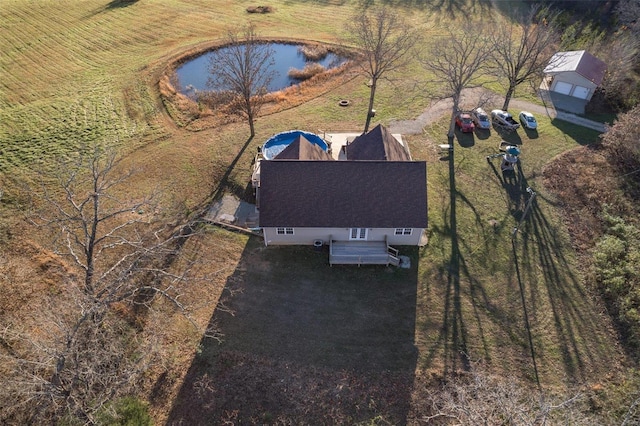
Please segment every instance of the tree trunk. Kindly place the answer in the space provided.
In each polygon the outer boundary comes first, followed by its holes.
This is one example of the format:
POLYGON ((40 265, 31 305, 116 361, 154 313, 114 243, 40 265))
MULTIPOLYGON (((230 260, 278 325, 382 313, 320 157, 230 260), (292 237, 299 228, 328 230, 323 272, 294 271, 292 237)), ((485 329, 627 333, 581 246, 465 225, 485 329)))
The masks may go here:
POLYGON ((255 131, 254 120, 253 115, 248 115, 248 120, 250 131, 250 136, 252 139, 255 135, 255 131))
POLYGON ((92 196, 93 208, 93 216, 89 236, 86 247, 86 265, 87 265, 85 277, 85 294, 93 296, 94 294, 93 282, 94 272, 94 260, 96 239, 100 213, 99 200, 100 196, 97 181, 94 177, 94 192, 92 196))
POLYGON ((372 83, 370 91, 370 96, 369 103, 367 111, 367 116, 363 134, 364 133, 367 133, 369 129, 370 123, 373 116, 372 114, 374 102, 376 88, 377 82, 377 78, 372 78, 372 83))
POLYGON ((502 109, 503 111, 507 111, 509 106, 510 101, 515 91, 515 86, 514 84, 510 84, 510 85, 505 96, 505 100, 502 109))
POLYGON ((453 95, 453 104, 451 116, 450 121, 449 131, 447 135, 452 147, 453 147, 453 139, 455 135, 455 119, 459 109, 460 95, 459 93, 453 95))

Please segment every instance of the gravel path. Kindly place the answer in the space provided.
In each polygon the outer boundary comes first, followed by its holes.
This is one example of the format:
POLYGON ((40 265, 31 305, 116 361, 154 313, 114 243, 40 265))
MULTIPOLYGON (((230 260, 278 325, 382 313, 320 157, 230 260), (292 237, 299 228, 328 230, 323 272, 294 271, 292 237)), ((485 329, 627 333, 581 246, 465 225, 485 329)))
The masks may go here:
MULTIPOLYGON (((421 134, 425 126, 439 119, 446 114, 450 114, 453 105, 452 98, 445 99, 436 101, 414 120, 398 120, 390 122, 389 126, 391 133, 408 134, 421 134)), ((596 122, 568 113, 561 111, 556 111, 552 105, 545 106, 513 98, 510 102, 511 109, 518 110, 525 110, 540 115, 546 115, 552 119, 557 119, 569 122, 601 132, 605 132, 605 127, 603 123, 596 122)), ((502 97, 487 91, 481 88, 464 89, 461 98, 461 105, 469 107, 473 105, 501 105, 503 101, 502 97)), ((491 108, 484 108, 488 112, 491 108)))

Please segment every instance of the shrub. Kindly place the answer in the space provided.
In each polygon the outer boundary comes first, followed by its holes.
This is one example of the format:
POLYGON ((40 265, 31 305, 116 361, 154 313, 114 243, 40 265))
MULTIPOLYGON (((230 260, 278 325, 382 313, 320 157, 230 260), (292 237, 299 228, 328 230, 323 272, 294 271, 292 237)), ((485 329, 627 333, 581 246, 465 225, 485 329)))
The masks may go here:
POLYGON ((270 6, 250 6, 245 10, 249 13, 271 13, 274 9, 270 6))
POLYGON ((304 69, 300 70, 296 69, 290 69, 288 73, 290 77, 300 81, 307 80, 325 71, 325 67, 317 63, 312 63, 307 65, 306 65, 304 69))
POLYGON ((609 312, 624 332, 627 344, 631 347, 640 347, 640 268, 637 264, 640 260, 640 232, 634 225, 626 223, 622 218, 612 216, 605 212, 603 218, 607 226, 606 234, 597 243, 593 252, 595 276, 596 281, 604 296, 609 312))
POLYGON ((640 118, 640 107, 637 107, 626 113, 619 115, 615 123, 602 137, 602 144, 608 148, 611 159, 621 167, 623 172, 636 170, 640 163, 640 143, 637 134, 638 121, 640 118))
POLYGON ((98 423, 111 426, 149 426, 152 424, 151 417, 148 411, 148 406, 137 398, 131 396, 127 396, 115 401, 113 404, 98 415, 98 423))
POLYGON ((326 57, 329 52, 328 48, 324 46, 320 45, 303 45, 298 47, 298 51, 303 54, 304 58, 310 61, 318 61, 326 57))

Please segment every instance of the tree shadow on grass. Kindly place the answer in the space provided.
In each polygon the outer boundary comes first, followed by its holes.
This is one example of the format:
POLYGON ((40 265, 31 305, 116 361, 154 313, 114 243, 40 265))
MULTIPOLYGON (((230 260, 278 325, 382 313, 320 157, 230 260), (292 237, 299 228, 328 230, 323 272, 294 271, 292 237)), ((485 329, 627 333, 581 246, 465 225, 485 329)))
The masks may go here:
POLYGON ((443 358, 444 377, 462 371, 470 371, 473 359, 491 360, 495 352, 495 338, 491 323, 495 321, 504 324, 507 329, 514 326, 514 313, 494 300, 475 270, 478 266, 490 268, 493 260, 479 261, 478 251, 491 254, 496 244, 500 244, 500 237, 505 221, 501 219, 500 224, 486 226, 482 213, 465 194, 456 187, 454 159, 450 155, 449 172, 449 203, 445 207, 443 228, 435 226, 432 230, 452 242, 447 262, 441 266, 431 281, 443 283, 442 295, 435 296, 443 299, 442 320, 438 322, 420 324, 421 332, 433 334, 434 327, 437 331, 421 362, 423 368, 430 368, 439 356, 443 358), (476 238, 469 236, 466 232, 458 233, 458 206, 466 211, 463 216, 471 212, 471 220, 475 227, 474 234, 481 234, 483 245, 475 246, 476 238))
POLYGON ((138 2, 138 0, 111 0, 106 7, 107 10, 110 9, 122 8, 130 6, 138 2))
MULTIPOLYGON (((461 271, 461 264, 465 263, 460 251, 457 229, 456 202, 458 195, 455 179, 455 149, 450 149, 448 157, 449 179, 449 195, 448 214, 444 214, 445 220, 443 228, 439 229, 435 228, 433 232, 438 232, 444 236, 450 236, 451 248, 448 262, 442 266, 438 272, 439 281, 446 282, 444 292, 444 306, 442 322, 436 340, 426 355, 425 362, 430 365, 440 347, 444 352, 444 375, 462 369, 466 371, 470 369, 470 362, 467 349, 468 337, 464 318, 463 318, 460 275, 461 271)), ((453 135, 449 139, 449 144, 453 146, 453 135)))
MULTIPOLYGON (((456 188, 454 163, 452 159, 449 165, 450 201, 444 227, 435 231, 451 238, 451 251, 448 263, 440 270, 438 278, 447 283, 444 293, 445 302, 442 323, 437 339, 430 348, 425 359, 426 364, 430 364, 442 350, 444 359, 444 376, 461 370, 466 371, 471 369, 471 358, 490 361, 496 352, 496 326, 517 342, 526 341, 524 336, 520 337, 524 332, 520 318, 521 310, 513 308, 511 303, 504 304, 495 299, 495 285, 484 283, 475 271, 477 267, 493 268, 495 259, 478 260, 478 253, 495 253, 497 244, 505 244, 504 235, 505 218, 488 227, 482 217, 482 212, 476 208, 471 200, 456 188), (476 245, 477 239, 466 234, 458 234, 458 218, 456 212, 456 204, 463 208, 471 211, 475 229, 474 233, 482 235, 482 244, 476 245)), ((500 173, 489 160, 489 163, 507 195, 509 209, 508 215, 518 219, 521 215, 520 174, 516 171, 500 173)), ((508 274, 514 273, 515 265, 500 266, 506 268, 508 274)), ((504 348, 506 352, 512 348, 504 348)))
POLYGON ((512 173, 502 173, 491 160, 488 164, 500 185, 497 196, 504 197, 507 208, 503 217, 487 227, 488 220, 456 186, 452 152, 449 165, 450 199, 444 214, 445 222, 442 228, 433 227, 431 231, 451 240, 451 250, 447 262, 440 267, 430 281, 442 283, 443 310, 441 322, 431 318, 419 322, 420 331, 431 334, 427 351, 420 365, 429 368, 437 357, 443 357, 445 375, 470 368, 469 357, 489 361, 499 354, 505 369, 516 367, 520 373, 539 384, 552 375, 557 382, 556 364, 565 370, 559 374, 571 381, 582 382, 588 378, 588 372, 603 368, 608 358, 608 340, 594 306, 574 273, 575 267, 567 255, 570 245, 563 239, 561 230, 545 216, 537 201, 547 202, 541 197, 529 204, 529 185, 520 162, 512 173), (464 211, 464 231, 459 234, 456 204, 464 211), (508 223, 521 224, 516 243, 511 239, 513 231, 508 223), (472 233, 479 237, 469 237, 469 210, 471 211, 472 233), (499 285, 483 281, 487 279, 500 280, 499 285), (478 268, 487 269, 478 275, 478 268))
POLYGON ((512 233, 512 256, 514 263, 514 271, 521 295, 523 319, 527 335, 528 345, 536 380, 539 384, 538 368, 536 360, 537 351, 553 350, 545 345, 536 337, 536 329, 542 334, 549 334, 549 330, 541 331, 539 321, 543 321, 539 312, 550 310, 553 317, 554 333, 566 376, 572 380, 581 381, 589 379, 589 369, 606 362, 608 357, 605 340, 602 335, 596 307, 591 304, 591 298, 585 291, 580 281, 573 272, 575 267, 566 256, 566 251, 571 248, 568 243, 562 240, 560 230, 550 222, 538 203, 545 200, 535 196, 523 172, 523 165, 520 161, 515 170, 515 176, 500 174, 494 165, 490 163, 495 174, 506 192, 510 211, 517 224, 512 233))
POLYGON ((221 424, 226 420, 234 423, 337 424, 368 422, 379 416, 394 424, 405 424, 409 410, 417 356, 414 340, 417 278, 417 248, 403 248, 403 252, 411 257, 412 269, 379 267, 328 266, 326 250, 317 251, 310 247, 263 247, 258 239, 251 238, 234 273, 227 281, 226 292, 233 295, 224 305, 229 309, 217 308, 209 323, 223 334, 222 342, 207 338, 203 339, 172 408, 168 424, 221 424))
POLYGON ((437 14, 441 14, 449 18, 454 19, 459 13, 463 16, 480 14, 489 12, 491 8, 491 2, 487 0, 404 0, 402 3, 413 6, 420 7, 425 7, 437 14))
MULTIPOLYGON (((576 267, 565 255, 570 245, 561 238, 561 233, 557 225, 550 222, 538 203, 541 198, 535 197, 521 222, 513 247, 513 254, 521 267, 518 277, 522 291, 529 291, 524 297, 533 319, 530 332, 534 333, 544 325, 538 322, 537 312, 542 309, 551 311, 553 321, 555 344, 560 353, 566 377, 573 381, 582 382, 593 379, 593 369, 604 367, 613 354, 605 336, 606 332, 597 313, 598 309, 592 302, 591 296, 585 291, 583 284, 573 272, 576 267)), ((520 174, 521 193, 527 193, 529 185, 524 175, 520 174)))

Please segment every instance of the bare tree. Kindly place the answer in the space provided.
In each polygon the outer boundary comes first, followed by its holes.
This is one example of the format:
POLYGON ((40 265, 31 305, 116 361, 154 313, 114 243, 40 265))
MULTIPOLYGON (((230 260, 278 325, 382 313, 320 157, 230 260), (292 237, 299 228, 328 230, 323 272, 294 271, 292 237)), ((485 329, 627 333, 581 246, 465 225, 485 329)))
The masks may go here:
POLYGON ((348 34, 349 41, 361 49, 363 57, 360 63, 363 70, 370 80, 370 93, 364 132, 368 132, 371 120, 374 114, 374 102, 377 86, 380 79, 405 66, 411 59, 409 54, 419 38, 417 32, 401 18, 399 14, 390 8, 385 7, 370 9, 364 9, 353 17, 348 28, 348 34))
POLYGON ((195 232, 192 224, 170 226, 156 213, 155 196, 136 198, 125 185, 133 172, 123 170, 120 160, 111 150, 96 146, 74 160, 61 163, 53 175, 44 175, 41 190, 34 189, 36 210, 32 218, 36 224, 56 235, 54 245, 61 259, 67 258, 71 267, 65 282, 58 283, 64 297, 51 297, 46 309, 34 312, 30 327, 13 324, 0 331, 0 363, 3 367, 4 389, 0 396, 0 406, 12 408, 2 415, 32 423, 55 423, 66 415, 88 424, 95 424, 95 417, 109 401, 130 391, 138 381, 154 354, 152 342, 138 342, 138 333, 119 312, 124 310, 135 317, 136 306, 150 306, 156 296, 166 298, 190 320, 189 309, 179 300, 185 284, 196 279, 191 272, 196 259, 185 252, 183 242, 195 232))
POLYGON ((615 161, 626 172, 629 168, 636 169, 640 161, 640 142, 637 136, 637 124, 640 117, 640 105, 630 111, 619 115, 616 120, 601 137, 603 145, 609 149, 607 155, 615 161))
POLYGON ((433 44, 425 56, 420 60, 424 68, 434 74, 433 83, 437 84, 443 98, 449 97, 453 98, 453 104, 448 135, 450 142, 454 136, 456 115, 459 111, 460 100, 463 89, 478 85, 483 71, 487 69, 490 52, 490 45, 484 33, 484 25, 466 22, 460 30, 456 32, 451 29, 447 31, 447 35, 433 44))
POLYGON ((89 424, 95 424, 97 415, 116 399, 134 391, 143 373, 155 358, 155 346, 152 341, 140 342, 134 329, 114 313, 104 309, 95 310, 90 299, 80 291, 80 287, 68 287, 64 297, 51 298, 45 308, 31 312, 32 317, 27 320, 36 327, 30 328, 15 325, 0 330, 2 345, 0 360, 3 366, 2 387, 0 394, 0 403, 3 407, 0 422, 11 424, 56 424, 62 419, 89 424), (40 333, 38 329, 46 329, 46 334, 40 333))
POLYGON ((554 22, 558 13, 553 13, 546 9, 542 9, 537 5, 533 5, 526 14, 519 15, 508 25, 496 27, 489 35, 494 65, 498 75, 505 78, 507 82, 507 88, 504 103, 502 109, 506 111, 517 86, 533 78, 541 77, 543 71, 553 56, 559 39, 554 22))
POLYGON ((603 420, 588 411, 588 395, 578 392, 568 395, 554 396, 535 389, 529 390, 514 380, 505 380, 475 370, 463 376, 453 377, 437 388, 428 388, 423 391, 428 395, 421 395, 421 404, 431 404, 428 408, 423 408, 424 415, 416 416, 415 422, 422 424, 460 424, 464 425, 493 424, 535 425, 554 424, 590 425, 599 423, 603 420))
MULTIPOLYGON (((122 170, 121 160, 112 148, 95 146, 73 160, 59 164, 51 182, 45 177, 39 191, 33 191, 40 197, 38 209, 32 215, 34 223, 55 233, 54 243, 56 252, 70 259, 82 271, 83 292, 97 302, 107 305, 130 299, 151 285, 166 279, 179 280, 185 277, 173 275, 165 270, 163 262, 175 255, 188 234, 189 225, 183 228, 171 226, 160 220, 157 209, 158 192, 136 199, 125 187, 136 170, 122 170)), ((170 285, 160 293, 167 296, 174 287, 170 285)))
POLYGON ((267 43, 259 39, 254 23, 249 23, 239 34, 232 30, 228 31, 227 35, 226 46, 216 51, 210 60, 209 65, 210 76, 208 84, 213 90, 230 92, 233 96, 231 105, 233 110, 248 120, 251 137, 255 135, 254 122, 262 106, 266 101, 266 96, 270 83, 276 75, 276 71, 272 67, 274 63, 274 53, 267 43))
POLYGON ((625 26, 631 29, 634 34, 638 34, 640 31, 640 0, 620 0, 617 4, 614 10, 618 21, 625 26))

